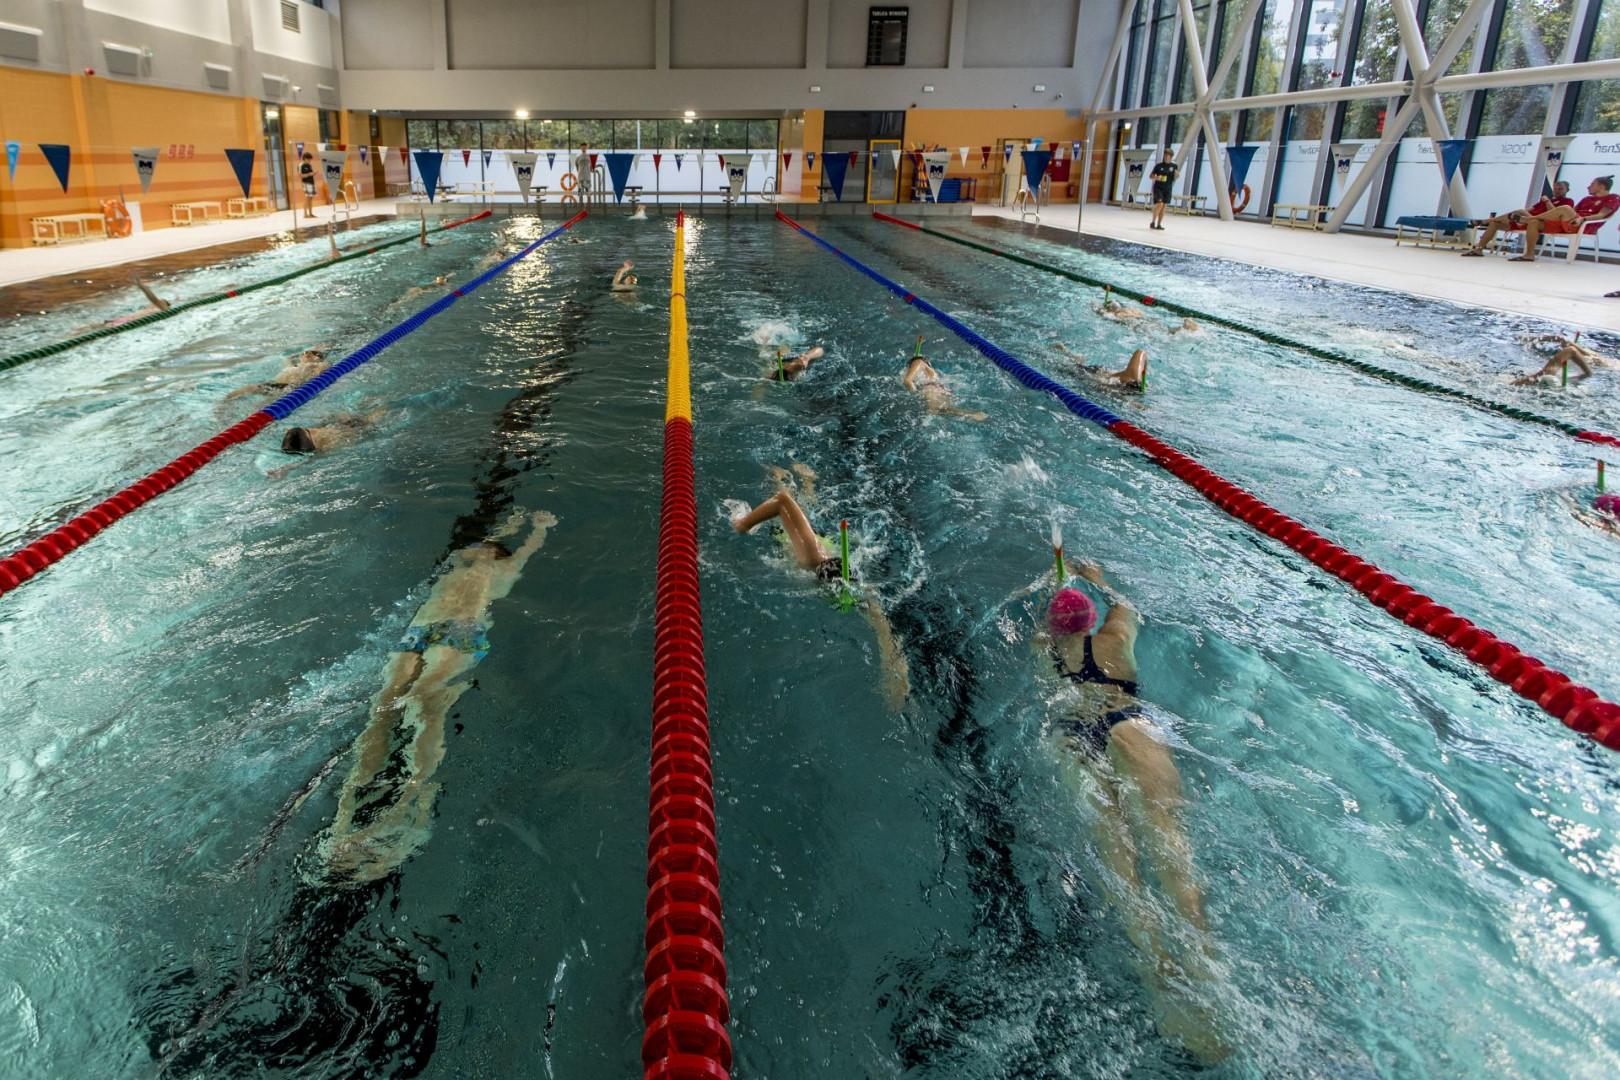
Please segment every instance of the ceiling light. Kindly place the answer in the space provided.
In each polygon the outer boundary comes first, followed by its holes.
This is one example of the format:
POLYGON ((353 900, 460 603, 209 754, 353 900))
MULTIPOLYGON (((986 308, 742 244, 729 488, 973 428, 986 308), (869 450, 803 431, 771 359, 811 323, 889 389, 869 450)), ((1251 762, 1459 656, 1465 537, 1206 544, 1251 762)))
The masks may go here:
POLYGON ((684 111, 684 117, 689 119, 695 117, 696 115, 695 111, 689 109, 684 111))
POLYGON ((522 120, 525 120, 529 118, 529 111, 525 109, 520 109, 515 111, 515 118, 522 120))

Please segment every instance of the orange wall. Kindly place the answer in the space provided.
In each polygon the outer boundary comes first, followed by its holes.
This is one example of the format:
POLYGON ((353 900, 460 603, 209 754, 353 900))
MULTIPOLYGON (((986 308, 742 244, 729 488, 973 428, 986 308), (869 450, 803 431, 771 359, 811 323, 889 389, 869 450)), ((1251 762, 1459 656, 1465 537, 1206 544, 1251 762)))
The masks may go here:
MULTIPOLYGON (((1085 124, 1078 118, 1067 118, 1063 110, 1008 109, 1004 110, 937 110, 916 109, 907 111, 904 140, 908 149, 943 149, 951 151, 952 159, 946 178, 976 178, 980 181, 979 199, 993 201, 998 195, 1003 162, 996 161, 997 140, 1045 140, 1044 146, 1060 142, 1066 146, 1085 139, 1085 124), (968 162, 965 166, 957 152, 963 145, 973 149, 968 162), (983 162, 981 147, 992 147, 991 159, 987 166, 983 162)), ((1076 197, 1067 195, 1064 183, 1054 183, 1052 193, 1053 203, 1074 202, 1076 197)), ((907 167, 904 173, 904 197, 909 199, 911 169, 907 167)))
MULTIPOLYGON (((122 195, 129 206, 140 204, 144 228, 169 227, 171 203, 190 201, 223 201, 242 193, 223 150, 230 146, 264 151, 255 101, 117 82, 78 75, 62 75, 0 66, 0 138, 21 142, 22 150, 14 183, 0 173, 0 247, 30 244, 32 217, 54 214, 101 212, 100 201, 122 195), (39 143, 62 143, 72 147, 68 192, 64 193, 39 148, 39 143), (143 196, 129 148, 148 145, 162 148, 150 192, 143 196), (194 148, 188 157, 180 147, 194 148)), ((253 192, 264 194, 263 161, 256 162, 253 192)))

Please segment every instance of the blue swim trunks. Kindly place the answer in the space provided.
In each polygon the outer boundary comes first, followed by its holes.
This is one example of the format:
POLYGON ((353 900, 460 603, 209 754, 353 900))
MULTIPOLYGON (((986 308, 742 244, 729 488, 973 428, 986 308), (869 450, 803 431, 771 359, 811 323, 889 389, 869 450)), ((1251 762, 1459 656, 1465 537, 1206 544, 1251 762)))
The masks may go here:
POLYGON ((470 655, 476 660, 481 660, 488 654, 487 628, 484 624, 468 620, 445 620, 408 628, 398 647, 397 651, 423 653, 428 648, 434 646, 449 647, 470 655))

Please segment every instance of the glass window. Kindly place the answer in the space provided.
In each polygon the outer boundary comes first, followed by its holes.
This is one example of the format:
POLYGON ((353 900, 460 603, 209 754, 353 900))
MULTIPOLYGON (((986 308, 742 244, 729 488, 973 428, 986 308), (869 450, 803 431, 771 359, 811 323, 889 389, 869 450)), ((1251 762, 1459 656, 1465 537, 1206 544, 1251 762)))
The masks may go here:
MULTIPOLYGON (((1455 26, 1468 4, 1468 0, 1431 0, 1424 31, 1430 57, 1440 48, 1446 37, 1455 26)), ((1464 74, 1468 72, 1472 61, 1475 44, 1480 35, 1477 27, 1469 37, 1447 70, 1447 74, 1464 74)), ((1479 26, 1487 20, 1481 20, 1479 26)))
POLYGON ((1502 70, 1549 65, 1558 62, 1570 35, 1574 0, 1507 0, 1498 48, 1492 70, 1502 70))
POLYGON ((523 149, 523 121, 515 120, 481 121, 482 135, 482 144, 485 149, 523 149))
POLYGON ((550 150, 569 148, 568 133, 569 122, 564 120, 532 120, 526 121, 526 136, 529 149, 550 150))
POLYGON ((341 141, 341 129, 339 117, 335 111, 327 110, 318 110, 319 141, 328 144, 341 141))
POLYGON ((1401 44, 1397 22, 1390 0, 1368 0, 1365 10, 1352 72, 1352 85, 1365 85, 1390 81, 1395 78, 1396 60, 1401 44))
POLYGON ((638 120, 612 120, 612 136, 613 140, 612 149, 617 150, 635 150, 640 148, 640 135, 638 131, 638 120))
POLYGON ((409 120, 407 124, 407 137, 410 147, 417 149, 434 150, 438 149, 438 139, 436 129, 437 122, 432 120, 409 120))
POLYGON ((1268 0, 1263 20, 1250 94, 1262 95, 1280 92, 1287 60, 1286 55, 1293 8, 1289 0, 1268 0))
POLYGON ((1285 136, 1287 141, 1316 141, 1321 139, 1324 131, 1325 105, 1306 105, 1293 107, 1289 112, 1289 126, 1285 136))
MULTIPOLYGON (((1620 79, 1590 80, 1580 85, 1570 131, 1577 133, 1605 133, 1620 132, 1620 79)), ((1620 0, 1604 0, 1592 41, 1589 57, 1592 61, 1620 58, 1620 0)))
POLYGON ((480 138, 479 121, 465 120, 449 120, 441 122, 440 136, 443 143, 442 149, 453 150, 467 149, 476 150, 480 148, 480 138))
POLYGON ((747 149, 776 151, 779 141, 779 121, 774 119, 748 121, 747 149))
POLYGON ((1170 86, 1170 59, 1175 42, 1176 24, 1176 7, 1172 0, 1158 0, 1158 9, 1150 38, 1151 48, 1147 71, 1147 81, 1144 87, 1144 105, 1166 104, 1170 86))
POLYGON ((1304 90, 1316 89, 1337 83, 1340 69, 1340 52, 1346 0, 1309 0, 1300 78, 1295 89, 1304 90))
POLYGON ((613 134, 613 121, 604 119, 569 120, 570 132, 567 145, 576 149, 580 143, 589 143, 593 150, 604 150, 611 149, 613 134))
MULTIPOLYGON (((1211 59, 1211 66, 1207 74, 1212 77, 1221 61, 1234 46, 1233 39, 1241 19, 1243 6, 1241 2, 1222 0, 1219 8, 1221 21, 1219 38, 1211 59)), ((1235 58, 1219 91, 1217 97, 1224 99, 1239 96, 1244 66, 1241 55, 1235 58)))

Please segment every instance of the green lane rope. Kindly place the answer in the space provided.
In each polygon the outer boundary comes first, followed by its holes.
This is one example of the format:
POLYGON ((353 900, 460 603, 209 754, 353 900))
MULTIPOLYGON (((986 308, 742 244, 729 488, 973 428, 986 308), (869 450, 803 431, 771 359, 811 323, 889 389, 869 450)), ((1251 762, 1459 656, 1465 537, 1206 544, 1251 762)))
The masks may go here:
MULTIPOLYGON (((167 310, 151 313, 124 323, 102 327, 62 341, 42 346, 0 359, 0 371, 5 371, 30 361, 45 358, 106 337, 148 325, 190 310, 288 282, 304 275, 405 243, 419 241, 416 233, 345 253, 334 259, 327 259, 273 278, 243 286, 226 292, 173 304, 167 310)), ((443 231, 461 222, 457 222, 435 228, 434 232, 443 231)))
POLYGON ((1323 347, 1299 341, 1232 319, 1207 313, 1170 301, 1140 293, 1081 274, 909 221, 900 222, 878 213, 880 218, 909 226, 920 232, 1084 284, 1107 289, 1149 306, 1246 333, 1266 342, 1352 367, 1365 374, 1414 389, 1450 397, 1519 420, 1543 425, 1577 437, 1588 431, 1579 425, 1547 417, 1450 387, 1384 368, 1323 347))

